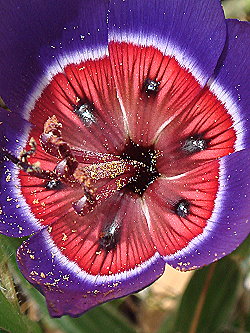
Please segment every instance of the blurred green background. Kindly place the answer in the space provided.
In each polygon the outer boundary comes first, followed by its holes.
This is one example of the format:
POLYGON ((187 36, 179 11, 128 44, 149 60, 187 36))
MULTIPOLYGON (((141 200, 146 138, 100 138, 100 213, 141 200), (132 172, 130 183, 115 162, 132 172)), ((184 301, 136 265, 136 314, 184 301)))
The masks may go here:
POLYGON ((226 15, 227 18, 237 18, 241 20, 245 20, 249 21, 250 19, 250 0, 226 0, 222 1, 226 15))
MULTIPOLYGON (((0 332, 23 333, 104 333, 108 332, 117 333, 234 333, 250 333, 250 237, 234 253, 220 261, 195 272, 181 273, 168 268, 163 277, 154 284, 138 294, 105 304, 94 309, 79 318, 71 318, 67 316, 60 319, 53 319, 49 317, 44 299, 22 276, 17 269, 15 257, 15 252, 22 240, 10 238, 0 235, 0 332)), ((227 18, 237 18, 243 20, 250 20, 250 0, 224 0, 223 4, 227 18)))

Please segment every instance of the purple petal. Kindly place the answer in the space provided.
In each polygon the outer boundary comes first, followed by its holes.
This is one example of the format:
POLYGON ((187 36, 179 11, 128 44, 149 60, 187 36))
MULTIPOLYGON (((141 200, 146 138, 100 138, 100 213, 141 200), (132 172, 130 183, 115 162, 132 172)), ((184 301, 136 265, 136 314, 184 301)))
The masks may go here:
POLYGON ((188 246, 172 255, 166 256, 165 259, 167 263, 178 269, 185 270, 194 269, 208 264, 219 259, 224 256, 230 253, 243 242, 244 239, 249 235, 250 229, 249 217, 250 211, 249 202, 250 192, 250 188, 248 180, 250 171, 250 154, 249 150, 243 150, 220 159, 220 165, 219 188, 217 194, 213 211, 203 232, 191 241, 188 246))
POLYGON ((45 86, 48 82, 51 72, 56 72, 63 64, 65 58, 73 58, 77 61, 83 54, 85 58, 98 54, 98 52, 103 52, 107 44, 107 30, 106 25, 107 1, 99 0, 86 1, 78 0, 72 1, 68 0, 62 1, 36 1, 22 2, 15 0, 1 3, 1 27, 0 34, 1 44, 0 73, 0 94, 9 108, 24 114, 28 112, 30 104, 32 104, 31 97, 36 98, 36 90, 41 91, 41 86, 45 86))
POLYGON ((27 134, 31 128, 31 124, 27 121, 22 118, 18 113, 9 111, 5 109, 0 108, 0 132, 1 148, 4 148, 18 155, 20 153, 27 141, 27 134))
POLYGON ((43 231, 34 236, 20 247, 18 252, 19 266, 25 277, 41 291, 45 295, 51 316, 55 317, 59 317, 66 314, 73 316, 77 316, 95 306, 112 299, 124 296, 144 288, 160 277, 164 270, 164 262, 161 257, 157 253, 151 258, 135 268, 121 273, 109 275, 91 275, 84 271, 75 263, 67 259, 54 244, 46 230, 43 231))
POLYGON ((233 125, 236 130, 237 138, 235 145, 235 150, 240 150, 249 146, 250 140, 249 130, 250 100, 249 90, 250 86, 250 77, 249 73, 250 63, 249 51, 250 47, 250 23, 246 22, 240 22, 236 20, 227 20, 228 34, 228 40, 217 67, 215 77, 211 82, 211 89, 221 102, 225 105, 233 120, 233 125))
POLYGON ((204 85, 212 74, 223 49, 225 43, 226 33, 226 28, 223 11, 219 0, 214 0, 200 1, 194 0, 163 0, 159 1, 131 0, 112 0, 110 7, 110 12, 108 16, 109 28, 109 41, 128 42, 145 46, 153 46, 161 50, 164 55, 173 56, 177 59, 181 66, 189 70, 195 77, 201 85, 204 85))

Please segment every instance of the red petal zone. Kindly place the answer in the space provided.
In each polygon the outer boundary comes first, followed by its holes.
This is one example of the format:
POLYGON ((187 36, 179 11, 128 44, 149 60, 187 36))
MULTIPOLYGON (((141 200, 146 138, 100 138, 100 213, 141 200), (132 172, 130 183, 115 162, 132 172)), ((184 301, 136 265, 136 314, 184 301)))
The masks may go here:
POLYGON ((69 210, 72 210, 72 202, 79 200, 84 194, 83 189, 79 185, 75 185, 74 188, 70 186, 65 184, 61 184, 60 189, 50 189, 46 188, 47 180, 36 178, 28 175, 23 172, 20 172, 19 175, 21 182, 21 191, 24 196, 32 214, 36 217, 41 225, 50 225, 59 218, 61 218, 67 214, 69 210))
POLYGON ((153 239, 154 243, 161 255, 167 255, 172 254, 188 245, 191 240, 202 232, 206 224, 212 213, 214 206, 214 202, 218 189, 219 165, 219 161, 215 161, 206 164, 181 176, 166 178, 159 178, 149 187, 144 196, 145 205, 149 215, 148 218, 150 221, 150 232, 153 239), (189 205, 187 216, 179 216, 176 212, 176 205, 184 199, 189 205))
POLYGON ((83 62, 79 64, 70 64, 65 67, 62 72, 55 75, 51 81, 42 92, 30 114, 29 121, 35 125, 30 134, 39 143, 39 137, 43 132, 45 122, 54 115, 62 125, 62 135, 64 140, 72 146, 83 149, 101 152, 118 153, 122 148, 126 139, 123 120, 113 81, 109 59, 106 57, 99 60, 91 60, 83 62), (83 105, 89 105, 90 111, 84 121, 75 110, 83 105))
POLYGON ((125 193, 120 192, 91 213, 86 216, 82 217, 77 216, 73 211, 57 221, 49 228, 50 235, 57 246, 64 255, 70 260, 77 263, 81 269, 92 275, 107 275, 119 273, 134 268, 149 259, 156 253, 141 206, 141 199, 135 196, 125 193), (103 244, 103 235, 114 227, 115 222, 116 228, 114 232, 114 237, 111 241, 111 246, 106 248, 103 244))
POLYGON ((112 42, 109 46, 110 57, 112 65, 116 86, 127 117, 129 132, 131 138, 134 142, 145 146, 153 144, 158 131, 162 124, 169 121, 183 111, 201 90, 200 85, 188 71, 181 67, 173 57, 165 56, 154 47, 144 47, 126 43, 116 43, 112 42), (145 92, 145 82, 148 79, 159 82, 158 93, 149 93, 145 92))
POLYGON ((182 112, 161 132, 155 144, 155 149, 160 151, 162 155, 157 161, 157 169, 163 174, 169 176, 177 175, 192 169, 204 162, 219 158, 227 155, 235 151, 234 145, 236 141, 236 132, 233 126, 233 121, 226 109, 216 97, 210 92, 208 88, 204 88, 198 97, 193 101, 191 105, 182 112), (200 137, 207 142, 207 148, 194 154, 187 154, 183 149, 184 144, 187 139, 196 136, 200 137))

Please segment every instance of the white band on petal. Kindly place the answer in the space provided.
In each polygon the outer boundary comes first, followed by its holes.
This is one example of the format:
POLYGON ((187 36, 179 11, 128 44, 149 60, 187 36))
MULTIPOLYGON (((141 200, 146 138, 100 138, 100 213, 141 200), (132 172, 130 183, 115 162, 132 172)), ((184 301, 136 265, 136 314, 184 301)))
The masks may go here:
POLYGON ((108 282, 109 283, 126 281, 128 279, 143 273, 144 272, 159 259, 161 258, 160 254, 157 252, 149 259, 138 266, 132 269, 127 270, 123 272, 111 275, 93 275, 88 273, 84 271, 74 262, 69 260, 58 248, 46 230, 44 230, 41 235, 45 244, 44 252, 50 253, 52 262, 58 259, 58 263, 55 263, 55 266, 60 264, 60 269, 63 273, 63 268, 64 268, 72 272, 78 279, 92 284, 96 284, 101 285, 108 282))
MULTIPOLYGON (((238 96, 238 101, 234 101, 236 100, 231 96, 230 92, 221 85, 215 81, 211 80, 212 81, 210 87, 210 89, 212 92, 225 107, 230 115, 232 119, 233 123, 233 127, 235 131, 236 135, 236 140, 234 146, 235 150, 238 151, 243 150, 245 147, 244 142, 245 136, 247 132, 244 128, 243 111, 242 114, 240 108, 238 105, 241 99, 241 97, 239 93, 238 96)), ((237 85, 235 88, 236 92, 237 90, 237 85)))
POLYGON ((34 108, 37 101, 40 97, 42 93, 46 86, 48 86, 54 77, 56 75, 64 72, 65 67, 71 64, 79 64, 84 61, 101 59, 108 55, 108 50, 105 46, 105 48, 89 49, 82 49, 82 51, 74 52, 60 56, 59 58, 54 60, 55 61, 44 70, 44 74, 37 85, 34 89, 30 94, 29 98, 25 104, 24 111, 24 118, 29 120, 30 113, 34 108))

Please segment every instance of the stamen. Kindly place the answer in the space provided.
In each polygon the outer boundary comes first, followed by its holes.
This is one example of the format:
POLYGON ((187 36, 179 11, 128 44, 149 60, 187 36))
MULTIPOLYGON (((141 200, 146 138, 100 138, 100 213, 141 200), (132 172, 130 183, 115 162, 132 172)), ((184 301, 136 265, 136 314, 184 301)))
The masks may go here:
MULTIPOLYGON (((72 157, 67 157, 58 163, 54 170, 56 174, 57 174, 59 178, 63 178, 66 180, 70 181, 71 175, 72 177, 78 165, 78 162, 72 157)), ((72 180, 73 181, 74 181, 73 177, 72 180)))
POLYGON ((189 209, 190 205, 188 201, 184 199, 182 199, 175 205, 174 209, 175 213, 180 217, 181 217, 185 218, 189 213, 189 209))
POLYGON ((43 179, 52 179, 57 178, 56 174, 52 171, 44 170, 40 168, 39 163, 39 162, 31 164, 28 162, 28 158, 30 155, 25 152, 24 153, 25 157, 22 155, 23 153, 21 153, 20 158, 17 157, 5 149, 2 149, 3 156, 12 162, 20 169, 32 176, 43 179))
MULTIPOLYGON (((90 189, 90 184, 85 184, 85 195, 81 199, 74 203, 73 202, 73 207, 77 214, 83 216, 94 210, 94 208, 115 194, 120 190, 130 183, 133 179, 134 174, 138 171, 136 168, 128 164, 125 169, 120 169, 120 174, 116 173, 115 178, 112 170, 103 173, 102 169, 100 169, 100 174, 96 173, 92 174, 87 172, 88 168, 77 169, 74 175, 75 179, 80 183, 84 183, 84 179, 92 179, 96 181, 105 178, 107 179, 107 182, 103 185, 95 189, 90 189), (86 178, 86 173, 88 177, 94 177, 92 178, 86 178)), ((95 164, 94 166, 95 170, 96 168, 95 164)))
POLYGON ((57 118, 53 115, 52 117, 48 118, 44 125, 44 131, 42 135, 40 136, 40 140, 43 148, 47 153, 57 157, 61 157, 64 158, 68 156, 72 156, 70 148, 68 144, 63 140, 61 136, 61 132, 62 124, 58 122, 57 118))
POLYGON ((102 179, 106 178, 110 178, 113 179, 122 174, 135 171, 135 168, 139 167, 142 163, 134 161, 128 162, 124 161, 115 161, 97 164, 93 164, 82 169, 90 178, 96 181, 102 179))
POLYGON ((29 151, 23 150, 20 155, 20 161, 24 163, 27 163, 29 157, 35 154, 36 150, 36 140, 35 142, 34 138, 30 138, 29 145, 32 148, 29 151))
POLYGON ((115 161, 121 161, 121 158, 118 156, 111 154, 94 152, 85 150, 80 150, 82 149, 72 147, 71 149, 72 153, 75 157, 79 163, 90 164, 94 164, 110 162, 115 161))
POLYGON ((54 115, 48 119, 45 123, 44 128, 44 133, 40 136, 40 140, 42 144, 43 149, 48 153, 55 156, 63 158, 57 165, 54 170, 58 177, 70 181, 75 179, 71 179, 78 165, 78 163, 73 154, 70 147, 63 139, 61 135, 62 124, 58 122, 57 118, 54 115))
MULTIPOLYGON (((59 180, 68 183, 72 186, 81 186, 83 190, 84 194, 81 199, 73 203, 73 207, 77 214, 81 215, 85 215, 90 212, 98 205, 108 198, 113 195, 123 187, 130 183, 140 167, 145 167, 142 162, 130 160, 127 161, 120 157, 110 154, 104 154, 85 151, 72 147, 64 141, 61 135, 62 124, 60 124, 54 115, 46 121, 44 128, 44 132, 41 137, 41 141, 44 149, 49 153, 55 154, 63 159, 56 165, 54 172, 59 180), (99 186, 98 181, 106 179, 106 184, 99 186), (81 166, 80 163, 87 164, 87 166, 81 166), (97 188, 94 188, 91 182, 95 184, 97 188)), ((52 182, 48 186, 53 187, 52 182)))
POLYGON ((97 204, 97 201, 94 199, 88 198, 85 194, 81 199, 74 203, 73 202, 73 207, 75 211, 78 215, 83 216, 87 214, 92 211, 93 211, 97 204))
MULTIPOLYGON (((60 189, 62 185, 80 188, 84 191, 82 198, 72 204, 74 209, 77 214, 82 216, 87 214, 92 211, 96 207, 126 186, 130 190, 137 194, 142 195, 145 190, 159 175, 156 166, 156 160, 157 152, 152 148, 141 147, 129 140, 123 152, 118 156, 87 151, 72 147, 62 138, 62 124, 58 122, 56 116, 52 116, 44 123, 44 131, 40 137, 40 139, 43 149, 48 153, 60 159, 56 165, 53 171, 42 170, 39 166, 39 162, 32 164, 28 162, 28 158, 36 152, 36 143, 34 139, 30 141, 31 151, 24 151, 19 159, 11 154, 5 151, 5 156, 30 175, 49 180, 44 186, 47 190, 55 190, 60 189)), ((113 228, 110 227, 101 237, 104 247, 109 248, 110 239, 112 239, 113 228)), ((111 241, 112 245, 115 242, 111 241)))

